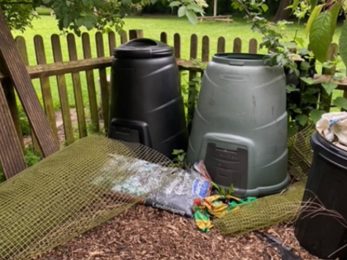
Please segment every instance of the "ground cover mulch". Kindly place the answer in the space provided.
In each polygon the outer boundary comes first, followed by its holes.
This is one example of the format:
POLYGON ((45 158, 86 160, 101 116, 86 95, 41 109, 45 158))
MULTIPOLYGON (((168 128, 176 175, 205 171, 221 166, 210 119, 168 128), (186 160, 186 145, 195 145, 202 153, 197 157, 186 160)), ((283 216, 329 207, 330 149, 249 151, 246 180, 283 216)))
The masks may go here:
MULTIPOLYGON (((140 205, 138 205, 102 225, 91 230, 69 242, 56 248, 50 252, 37 259, 42 260, 107 260, 130 259, 176 259, 223 260, 278 260, 282 259, 278 250, 256 233, 252 233, 242 236, 223 236, 214 229, 207 233, 198 231, 193 220, 189 219, 163 211, 140 205)), ((289 224, 269 228, 261 231, 270 234, 282 241, 282 246, 291 247, 293 252, 305 260, 312 259, 318 259, 300 247, 293 233, 293 226, 289 224)))

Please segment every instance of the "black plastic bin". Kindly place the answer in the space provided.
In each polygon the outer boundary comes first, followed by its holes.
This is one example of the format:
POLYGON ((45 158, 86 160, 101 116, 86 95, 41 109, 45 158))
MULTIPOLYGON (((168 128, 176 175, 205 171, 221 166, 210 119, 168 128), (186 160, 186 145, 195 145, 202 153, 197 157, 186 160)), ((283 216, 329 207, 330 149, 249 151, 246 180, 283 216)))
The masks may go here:
POLYGON ((141 143, 156 150, 171 158, 174 149, 187 149, 188 135, 185 118, 184 106, 181 94, 179 72, 176 61, 173 55, 173 48, 163 43, 149 39, 135 39, 124 44, 114 50, 114 59, 112 65, 111 94, 110 115, 110 128, 108 132, 108 137, 125 141, 141 143))
POLYGON ((347 219, 347 152, 333 145, 325 140, 320 134, 316 132, 311 136, 311 145, 314 151, 314 155, 303 199, 303 208, 295 225, 295 235, 301 245, 312 254, 324 259, 335 259, 338 257, 345 260, 347 256, 347 247, 343 247, 347 245, 347 228, 340 223, 347 223, 345 220, 338 220, 325 211, 319 211, 315 214, 309 214, 313 211, 304 206, 314 205, 312 203, 318 203, 328 210, 332 210, 340 214, 346 221, 347 219))

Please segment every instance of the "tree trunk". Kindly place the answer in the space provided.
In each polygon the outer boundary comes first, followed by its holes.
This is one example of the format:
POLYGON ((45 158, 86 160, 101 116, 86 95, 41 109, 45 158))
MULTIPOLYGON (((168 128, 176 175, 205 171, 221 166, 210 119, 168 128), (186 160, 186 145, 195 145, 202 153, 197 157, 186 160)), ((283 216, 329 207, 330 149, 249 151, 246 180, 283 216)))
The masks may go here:
POLYGON ((273 22, 277 22, 281 20, 285 20, 289 19, 292 11, 292 9, 286 9, 291 3, 291 1, 289 0, 281 0, 280 4, 275 16, 274 15, 273 22))

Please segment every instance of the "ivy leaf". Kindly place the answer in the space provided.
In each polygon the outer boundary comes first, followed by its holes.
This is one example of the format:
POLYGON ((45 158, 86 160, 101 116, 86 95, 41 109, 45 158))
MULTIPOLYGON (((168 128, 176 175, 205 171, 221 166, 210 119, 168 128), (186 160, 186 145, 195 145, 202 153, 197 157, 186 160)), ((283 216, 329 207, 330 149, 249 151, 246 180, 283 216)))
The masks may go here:
POLYGON ((310 30, 309 40, 312 51, 318 61, 322 62, 326 61, 327 52, 333 36, 333 32, 331 24, 332 20, 332 14, 329 12, 323 12, 318 15, 312 23, 310 30))
POLYGON ((312 23, 315 19, 321 12, 323 5, 318 5, 318 7, 317 5, 311 13, 310 16, 306 25, 306 34, 308 35, 310 32, 310 30, 312 23))
POLYGON ((332 31, 332 35, 334 34, 336 26, 338 16, 341 8, 341 4, 339 3, 337 3, 332 6, 332 7, 329 11, 331 14, 332 18, 331 23, 332 31))
POLYGON ((195 24, 197 23, 197 18, 196 14, 192 11, 191 10, 187 10, 186 13, 187 16, 190 22, 190 23, 195 24))
POLYGON ((342 28, 341 33, 339 40, 339 52, 342 60, 346 67, 347 67, 347 23, 345 22, 342 28))
POLYGON ((301 126, 305 126, 306 125, 308 121, 308 117, 305 115, 300 115, 296 117, 296 120, 298 120, 298 122, 301 126))
POLYGON ((310 85, 314 84, 314 80, 312 78, 306 77, 301 77, 299 78, 307 84, 310 85))
POLYGON ((169 6, 172 7, 180 6, 181 4, 181 2, 179 1, 174 1, 170 3, 169 6))
POLYGON ((323 110, 320 110, 314 109, 310 112, 310 116, 312 120, 314 123, 318 122, 321 118, 321 116, 325 113, 327 112, 323 110))
POLYGON ((325 90, 328 95, 331 95, 334 89, 336 89, 338 85, 335 83, 330 82, 326 83, 322 83, 322 86, 325 90))
POLYGON ((338 107, 347 110, 347 99, 343 97, 337 97, 334 101, 333 99, 333 104, 338 107))
POLYGON ((186 8, 187 10, 186 6, 181 6, 178 10, 178 15, 179 17, 183 17, 186 13, 186 8))

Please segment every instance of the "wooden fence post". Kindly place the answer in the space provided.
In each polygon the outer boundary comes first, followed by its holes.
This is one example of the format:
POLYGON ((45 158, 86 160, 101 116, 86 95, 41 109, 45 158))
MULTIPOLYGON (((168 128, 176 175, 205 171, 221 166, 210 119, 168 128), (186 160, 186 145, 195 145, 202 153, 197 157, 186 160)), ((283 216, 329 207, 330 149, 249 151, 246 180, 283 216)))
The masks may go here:
POLYGON ((123 44, 127 42, 128 41, 127 36, 127 34, 124 30, 120 35, 121 44, 123 44))
MULTIPOLYGON (((65 139, 68 145, 73 143, 74 139, 71 118, 70 113, 70 109, 66 84, 65 75, 57 75, 56 77, 58 89, 60 104, 63 122, 64 131, 65 137, 65 139)), ((54 61, 55 63, 63 61, 61 48, 60 39, 58 35, 55 34, 51 36, 51 42, 53 53, 54 61)))
POLYGON ((175 33, 174 36, 174 54, 176 58, 180 59, 181 57, 181 39, 179 34, 177 33, 175 33))
POLYGON ((134 30, 129 30, 129 38, 130 40, 134 39, 143 38, 143 30, 136 30, 132 29, 134 30))
POLYGON ((250 38, 249 45, 249 53, 254 54, 256 54, 258 49, 258 44, 256 39, 252 38, 251 40, 250 38))
POLYGON ((167 33, 166 32, 162 32, 160 35, 160 41, 167 44, 167 33))
POLYGON ((110 32, 108 33, 108 37, 109 49, 110 57, 113 57, 113 53, 116 46, 116 41, 115 34, 114 32, 110 32))
MULTIPOLYGON (((196 97, 197 93, 197 85, 193 82, 192 81, 195 77, 196 79, 197 73, 194 71, 190 71, 189 74, 188 95, 188 109, 187 118, 188 120, 187 124, 188 128, 188 132, 190 133, 192 125, 192 121, 194 114, 196 97)), ((197 59, 198 42, 198 38, 196 34, 192 34, 194 35, 191 35, 190 44, 190 60, 194 60, 197 59)))
MULTIPOLYGON (((109 85, 107 81, 107 75, 106 70, 105 68, 101 68, 100 70, 99 68, 99 76, 101 93, 102 107, 102 113, 104 121, 104 127, 107 132, 109 125, 109 116, 108 118, 109 112, 109 93, 110 93, 109 89, 109 85)), ((96 42, 97 53, 97 57, 105 57, 104 52, 103 37, 101 33, 97 32, 95 36, 96 42)))
POLYGON ((238 37, 234 39, 233 48, 233 53, 241 53, 242 51, 242 40, 238 37))
POLYGON ((217 53, 224 53, 225 51, 225 39, 224 37, 220 37, 218 38, 217 47, 217 53))
POLYGON ((202 41, 202 47, 201 60, 204 62, 208 62, 210 58, 210 54, 209 37, 207 36, 203 36, 202 41))
MULTIPOLYGON (((85 73, 86 73, 86 77, 88 93, 90 110, 91 120, 92 125, 94 129, 93 130, 97 132, 99 132, 99 119, 98 114, 97 99, 95 87, 95 83, 94 74, 93 70, 86 70, 85 73)), ((87 33, 83 33, 82 36, 82 43, 83 49, 84 59, 90 59, 91 57, 91 50, 89 34, 87 33)))
MULTIPOLYGON (((75 102, 77 115, 79 134, 80 139, 81 138, 87 136, 87 130, 86 125, 84 108, 82 92, 80 77, 79 72, 73 72, 72 74, 72 78, 74 93, 75 102)), ((78 61, 75 37, 73 34, 69 33, 67 36, 68 47, 69 53, 69 57, 70 61, 78 61)))
MULTIPOLYGON (((49 79, 50 78, 41 76, 40 78, 40 82, 44 108, 47 116, 48 121, 52 129, 54 136, 56 139, 57 143, 59 143, 59 140, 57 132, 55 116, 55 113, 53 105, 53 100, 51 92, 51 88, 49 80, 49 79)), ((45 53, 44 45, 42 36, 38 35, 37 35, 35 36, 34 37, 34 44, 36 56, 37 63, 38 65, 47 64, 45 53)))
MULTIPOLYGON (((29 62, 27 50, 26 42, 23 36, 17 36, 15 39, 16 44, 21 57, 23 62, 25 66, 29 66, 29 62)), ((39 146, 38 141, 31 126, 30 127, 32 142, 32 144, 33 150, 40 154, 41 152, 41 150, 39 146)), ((15 96, 14 89, 12 91, 9 89, 10 92, 14 91, 12 92, 14 93, 10 93, 11 96, 13 96, 13 98, 11 98, 7 101, 9 101, 16 97, 15 96)), ((13 102, 9 103, 10 108, 15 104, 10 104, 13 102)), ((22 132, 21 126, 19 121, 19 126, 22 132)), ((5 88, 5 93, 7 93, 8 94, 7 90, 5 88)), ((24 139, 23 141, 23 148, 24 146, 24 139)), ((18 111, 18 109, 16 106, 16 110, 18 111)), ((20 138, 23 139, 22 135, 20 138)), ((19 118, 18 116, 18 120, 21 120, 19 118)), ((13 108, 12 108, 13 110, 15 109, 13 108)))

